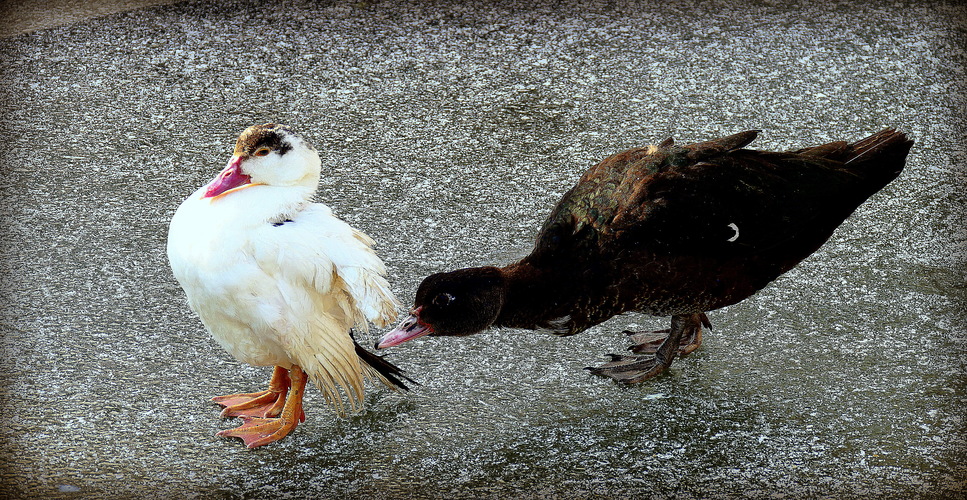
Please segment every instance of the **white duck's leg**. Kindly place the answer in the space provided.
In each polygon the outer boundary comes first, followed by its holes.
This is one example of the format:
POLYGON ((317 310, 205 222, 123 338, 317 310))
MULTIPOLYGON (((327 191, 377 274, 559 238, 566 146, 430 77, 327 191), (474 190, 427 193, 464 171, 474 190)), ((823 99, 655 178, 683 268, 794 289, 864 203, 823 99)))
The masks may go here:
POLYGON ((275 417, 279 415, 284 404, 291 384, 288 369, 276 365, 267 390, 251 393, 245 393, 213 397, 212 401, 225 407, 220 416, 226 418, 238 416, 261 417, 275 417))
POLYGON ((253 448, 274 442, 283 438, 305 419, 303 408, 303 398, 308 379, 302 368, 294 364, 288 372, 290 387, 285 398, 285 403, 277 417, 269 418, 242 416, 244 423, 239 427, 217 433, 219 437, 237 437, 242 439, 248 448, 253 448))

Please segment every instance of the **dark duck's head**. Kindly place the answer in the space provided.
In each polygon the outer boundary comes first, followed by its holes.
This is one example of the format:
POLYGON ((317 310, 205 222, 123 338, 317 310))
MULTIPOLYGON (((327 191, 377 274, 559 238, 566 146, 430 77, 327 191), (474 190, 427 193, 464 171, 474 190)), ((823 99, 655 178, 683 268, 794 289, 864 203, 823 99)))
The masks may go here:
POLYGON ((494 267, 483 267, 456 270, 451 272, 434 274, 425 278, 417 290, 413 309, 397 328, 383 336, 376 348, 391 347, 424 335, 447 336, 466 336, 484 331, 496 321, 503 305, 506 285, 502 271, 494 267))

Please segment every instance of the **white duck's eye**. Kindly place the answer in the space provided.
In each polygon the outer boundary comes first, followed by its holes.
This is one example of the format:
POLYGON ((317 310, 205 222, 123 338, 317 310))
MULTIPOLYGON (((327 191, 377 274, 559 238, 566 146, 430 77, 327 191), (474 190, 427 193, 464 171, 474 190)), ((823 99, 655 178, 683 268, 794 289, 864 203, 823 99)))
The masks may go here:
POLYGON ((260 148, 254 152, 254 156, 265 156, 269 154, 270 153, 270 149, 265 147, 261 148, 260 148))
POLYGON ((433 304, 439 307, 444 307, 450 304, 455 300, 454 296, 448 293, 442 293, 433 298, 433 304))

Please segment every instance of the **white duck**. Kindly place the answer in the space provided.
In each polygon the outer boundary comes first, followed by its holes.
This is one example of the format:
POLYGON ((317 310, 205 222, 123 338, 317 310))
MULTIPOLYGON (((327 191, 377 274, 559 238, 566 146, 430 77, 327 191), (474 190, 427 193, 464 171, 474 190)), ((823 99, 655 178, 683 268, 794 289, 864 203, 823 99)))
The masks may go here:
POLYGON ((212 400, 224 406, 222 417, 239 416, 245 420, 242 426, 217 434, 242 438, 249 449, 280 440, 305 419, 301 404, 308 376, 342 416, 346 413, 343 393, 353 411, 360 408, 364 398, 364 378, 375 379, 394 389, 407 389, 400 378, 408 380, 398 368, 362 348, 350 335, 351 328, 367 329, 369 322, 385 327, 395 319, 398 303, 384 278, 385 266, 372 250, 373 240, 334 216, 328 206, 310 202, 320 178, 321 161, 315 149, 289 128, 275 123, 250 127, 240 135, 228 167, 181 203, 170 224, 167 251, 172 270, 187 295, 190 305, 219 344, 237 359, 256 366, 276 366, 266 391, 217 397, 212 400))

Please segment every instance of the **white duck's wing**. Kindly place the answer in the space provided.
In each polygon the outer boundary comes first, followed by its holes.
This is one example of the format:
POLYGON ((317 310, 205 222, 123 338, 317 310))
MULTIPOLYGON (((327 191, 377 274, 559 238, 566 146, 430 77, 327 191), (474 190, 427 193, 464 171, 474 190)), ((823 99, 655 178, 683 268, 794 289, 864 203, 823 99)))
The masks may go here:
POLYGON ((334 216, 327 206, 320 204, 311 204, 290 221, 279 223, 265 231, 275 234, 273 239, 280 248, 270 248, 268 252, 261 252, 259 260, 285 274, 290 281, 305 281, 321 294, 347 294, 349 312, 354 319, 353 327, 367 332, 369 321, 383 328, 395 321, 400 304, 392 292, 385 277, 386 271, 385 265, 372 248, 374 242, 371 238, 334 216))
POLYGON ((303 368, 337 410, 343 413, 342 400, 336 388, 341 386, 349 397, 351 407, 356 410, 364 397, 363 378, 375 378, 396 389, 394 383, 358 355, 358 346, 350 336, 350 328, 368 329, 368 320, 383 326, 395 318, 397 303, 384 277, 385 267, 370 247, 372 240, 334 216, 326 205, 314 204, 278 225, 266 225, 252 241, 251 255, 266 274, 275 277, 290 319, 287 331, 280 332, 294 362, 303 368))
MULTIPOLYGON (((368 321, 380 327, 388 326, 396 319, 399 303, 391 291, 385 278, 386 272, 385 265, 372 248, 373 240, 363 233, 329 214, 328 218, 336 223, 328 223, 319 243, 320 247, 329 257, 334 265, 335 279, 330 287, 341 288, 349 294, 356 319, 355 327, 368 332, 368 321)), ((323 210, 317 205, 310 217, 324 217, 323 210)))

